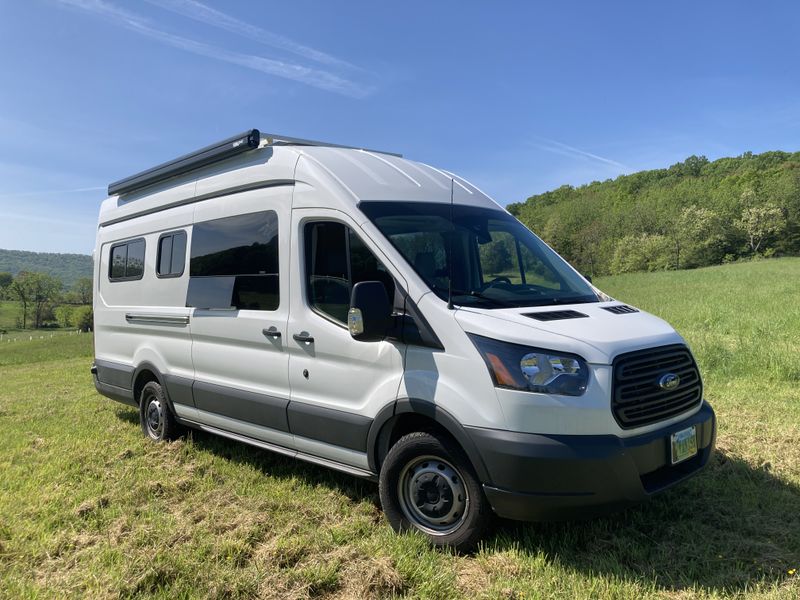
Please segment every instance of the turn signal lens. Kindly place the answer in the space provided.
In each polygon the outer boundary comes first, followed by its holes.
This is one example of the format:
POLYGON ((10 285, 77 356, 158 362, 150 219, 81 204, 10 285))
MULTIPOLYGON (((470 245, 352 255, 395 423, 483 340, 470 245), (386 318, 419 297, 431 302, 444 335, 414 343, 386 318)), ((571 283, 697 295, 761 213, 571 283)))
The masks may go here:
POLYGON ((362 334, 364 331, 364 324, 362 312, 359 308, 350 308, 348 314, 348 326, 351 336, 356 336, 362 334))
POLYGON ((486 357, 491 365, 496 379, 499 384, 504 386, 515 387, 515 380, 500 358, 496 355, 491 353, 487 353, 486 357))

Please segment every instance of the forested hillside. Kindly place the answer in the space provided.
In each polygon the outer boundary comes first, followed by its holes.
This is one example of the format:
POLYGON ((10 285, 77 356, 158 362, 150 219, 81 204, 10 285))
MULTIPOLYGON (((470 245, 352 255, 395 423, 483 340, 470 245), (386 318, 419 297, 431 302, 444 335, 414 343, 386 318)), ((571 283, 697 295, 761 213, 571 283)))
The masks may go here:
POLYGON ((634 271, 689 268, 733 261, 754 256, 800 255, 800 154, 775 151, 756 155, 749 153, 733 158, 724 158, 711 162, 705 157, 693 156, 666 169, 645 171, 579 187, 565 186, 508 206, 509 210, 583 272, 593 275, 634 271))
POLYGON ((0 273, 8 272, 15 276, 19 271, 41 272, 46 273, 60 279, 64 286, 70 288, 79 278, 86 277, 92 278, 92 259, 90 255, 77 254, 45 253, 0 249, 0 273))

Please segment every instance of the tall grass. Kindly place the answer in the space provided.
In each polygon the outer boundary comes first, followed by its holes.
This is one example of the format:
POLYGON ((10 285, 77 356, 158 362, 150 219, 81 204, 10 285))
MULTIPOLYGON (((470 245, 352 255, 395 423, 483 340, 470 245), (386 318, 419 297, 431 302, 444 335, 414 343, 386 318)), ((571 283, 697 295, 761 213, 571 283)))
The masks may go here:
POLYGON ((479 552, 464 556, 430 549, 418 535, 395 535, 382 518, 375 485, 198 432, 174 444, 151 444, 140 435, 135 411, 96 395, 89 374, 92 337, 84 335, 0 346, 0 597, 301 598, 305 597, 524 598, 750 598, 797 599, 800 594, 800 398, 797 382, 798 288, 800 261, 788 259, 683 272, 629 275, 597 282, 611 295, 672 321, 691 344, 703 369, 707 394, 720 416, 719 452, 707 472, 641 506, 607 518, 578 522, 542 524, 500 523, 479 552))

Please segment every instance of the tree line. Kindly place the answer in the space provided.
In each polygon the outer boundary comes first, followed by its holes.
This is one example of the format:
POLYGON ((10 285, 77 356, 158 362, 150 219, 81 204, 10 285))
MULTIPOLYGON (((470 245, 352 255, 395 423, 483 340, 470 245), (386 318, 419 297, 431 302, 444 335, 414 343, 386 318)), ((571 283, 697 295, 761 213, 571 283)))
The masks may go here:
POLYGON ((509 205, 507 209, 581 271, 592 276, 627 272, 691 268, 759 257, 800 254, 800 154, 775 151, 759 154, 745 153, 740 156, 710 161, 705 156, 693 156, 666 169, 644 171, 578 187, 564 186, 552 191, 530 197, 524 202, 509 205))
POLYGON ((91 278, 85 277, 78 278, 70 288, 66 290, 60 279, 49 274, 40 272, 21 271, 14 276, 8 272, 0 272, 0 299, 19 303, 19 314, 16 327, 23 329, 31 328, 38 329, 45 327, 76 327, 85 331, 92 330, 92 301, 93 283, 91 278))

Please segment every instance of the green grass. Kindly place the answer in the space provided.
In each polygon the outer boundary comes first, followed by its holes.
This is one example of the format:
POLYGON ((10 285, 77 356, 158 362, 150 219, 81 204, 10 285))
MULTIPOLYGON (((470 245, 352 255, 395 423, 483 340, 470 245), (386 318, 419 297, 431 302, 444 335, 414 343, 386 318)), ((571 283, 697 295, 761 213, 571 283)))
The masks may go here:
POLYGON ((21 313, 18 302, 6 301, 0 300, 0 330, 12 330, 17 328, 17 320, 21 313))
POLYGON ((719 452, 707 472, 641 506, 604 519, 558 524, 500 524, 479 552, 465 557, 430 549, 418 535, 395 536, 380 513, 375 485, 198 432, 172 444, 151 444, 139 434, 136 412, 96 395, 90 380, 91 337, 86 335, 12 343, 0 348, 0 598, 54 597, 329 597, 352 598, 399 596, 426 598, 764 598, 797 599, 800 595, 800 311, 800 259, 783 259, 681 272, 630 275, 597 281, 602 290, 671 321, 692 345, 704 372, 707 395, 719 416, 719 452))
MULTIPOLYGON (((32 316, 29 317, 26 330, 18 327, 21 314, 21 310, 20 303, 16 301, 0 300, 0 334, 3 342, 9 339, 27 339, 31 336, 38 338, 42 336, 46 336, 57 335, 70 332, 75 332, 76 327, 62 328, 53 328, 49 327, 36 330, 32 329, 32 316)), ((82 306, 72 306, 73 311, 85 310, 89 309, 82 306)), ((49 321, 47 325, 52 325, 49 321)))

